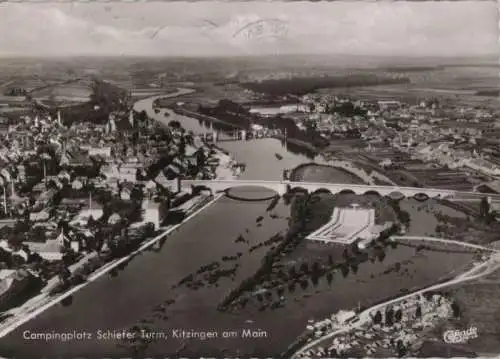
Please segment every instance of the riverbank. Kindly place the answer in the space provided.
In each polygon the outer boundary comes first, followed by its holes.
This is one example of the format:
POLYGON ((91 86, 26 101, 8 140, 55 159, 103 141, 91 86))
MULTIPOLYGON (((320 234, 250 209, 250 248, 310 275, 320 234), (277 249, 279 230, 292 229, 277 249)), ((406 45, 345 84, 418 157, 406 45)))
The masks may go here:
MULTIPOLYGON (((1 315, 5 317, 4 321, 0 320, 0 333, 4 333, 8 328, 12 328, 17 323, 24 323, 29 317, 31 320, 31 313, 37 312, 42 308, 48 308, 47 305, 51 303, 56 303, 66 298, 68 293, 73 293, 75 289, 79 289, 81 284, 70 286, 63 291, 58 293, 53 292, 57 287, 61 285, 60 277, 56 276, 47 281, 45 285, 36 296, 29 299, 25 302, 18 306, 10 309, 1 315)), ((97 278, 111 270, 120 264, 123 258, 113 259, 110 261, 104 261, 97 252, 91 252, 86 254, 76 263, 67 268, 71 276, 81 272, 82 268, 86 267, 91 261, 96 260, 100 264, 97 268, 93 265, 93 269, 88 272, 88 282, 93 278, 97 278)), ((230 155, 220 149, 215 148, 216 153, 212 156, 217 159, 219 163, 216 169, 216 179, 228 180, 237 178, 238 173, 234 166, 234 161, 230 155)), ((190 214, 197 213, 210 204, 206 202, 203 198, 199 198, 199 201, 195 200, 193 204, 186 212, 188 219, 190 214)), ((125 257, 130 259, 134 255, 147 248, 157 242, 160 239, 158 235, 153 241, 146 239, 144 245, 140 245, 138 249, 125 257)), ((169 92, 170 96, 186 94, 191 91, 183 88, 174 92, 169 92)), ((142 97, 138 102, 145 100, 142 97)), ((169 228, 161 236, 168 232, 169 228)), ((6 334, 0 334, 0 337, 6 334)))
POLYGON ((223 125, 231 129, 235 129, 244 130, 244 127, 221 120, 214 117, 209 116, 201 114, 197 112, 188 110, 183 108, 180 106, 173 105, 175 106, 162 107, 165 109, 169 109, 175 113, 179 115, 190 117, 198 120, 205 121, 211 123, 223 125))
MULTIPOLYGON (((5 336, 20 326, 34 318, 51 307, 69 297, 85 287, 89 284, 123 264, 128 262, 136 256, 178 229, 183 225, 217 201, 223 195, 218 195, 212 201, 206 202, 200 197, 200 203, 193 205, 184 220, 178 224, 167 227, 165 231, 159 235, 146 241, 136 250, 129 254, 121 258, 115 259, 105 264, 89 276, 86 281, 69 289, 62 293, 55 296, 50 294, 50 287, 55 284, 49 283, 47 287, 43 288, 41 294, 25 303, 19 307, 2 314, 12 315, 0 323, 0 338, 5 336)), ((85 262, 89 259, 84 258, 78 263, 85 262)), ((76 263, 74 269, 80 268, 76 263)), ((95 256, 91 254, 88 256, 95 256)))
MULTIPOLYGON (((293 147, 298 147, 299 151, 304 150, 307 154, 309 164, 314 165, 314 164, 333 167, 345 173, 340 177, 346 177, 347 184, 354 180, 357 184, 360 178, 364 183, 376 185, 378 181, 383 181, 388 184, 394 184, 392 181, 382 174, 373 171, 369 173, 348 161, 332 158, 329 154, 324 154, 321 150, 309 143, 298 139, 287 137, 287 143, 293 152, 293 147), (312 158, 315 163, 310 163, 312 158), (352 175, 349 179, 348 172, 352 175)), ((206 128, 198 122, 215 124, 214 128, 217 129, 217 125, 223 126, 219 130, 239 130, 243 127, 219 119, 192 111, 167 101, 160 107, 164 112, 169 114, 168 120, 165 117, 161 112, 157 114, 153 112, 153 103, 160 97, 157 97, 151 101, 151 107, 142 106, 148 113, 148 115, 163 124, 167 124, 169 119, 177 119, 186 129, 197 133, 206 132, 206 128)), ((228 154, 228 150, 232 152, 234 145, 229 142, 223 142, 215 146, 220 150, 224 150, 228 154)), ((283 146, 284 135, 274 135, 272 140, 282 144, 281 148, 287 150, 286 146, 283 146)), ((244 151, 245 144, 253 141, 243 141, 236 144, 244 151)), ((334 175, 331 179, 327 179, 326 182, 342 182, 334 175)), ((183 92, 181 95, 194 92, 194 90, 184 89, 178 90, 183 92)), ((277 146, 272 146, 277 148, 269 154, 281 153, 277 146)), ((165 99, 170 98, 170 96, 164 96, 160 99, 165 99)), ((270 139, 260 140, 269 143, 270 139)), ((285 167, 282 169, 290 169, 294 167, 285 167)), ((281 172, 278 179, 282 179, 282 174, 281 172)), ((279 164, 284 165, 286 161, 283 161, 279 164)), ((262 177, 253 179, 262 179, 262 177)))
MULTIPOLYGON (((171 106, 164 106, 158 108, 169 109, 179 115, 190 117, 196 119, 200 121, 205 121, 209 123, 218 124, 223 126, 222 130, 228 130, 232 129, 241 130, 248 130, 248 129, 240 125, 235 124, 215 118, 215 117, 204 115, 194 111, 188 110, 179 106, 173 105, 175 106, 169 105, 171 106)), ((317 154, 321 153, 321 149, 318 148, 312 144, 305 141, 293 138, 287 137, 286 138, 286 142, 302 148, 317 155, 317 154)), ((274 135, 271 137, 281 141, 285 140, 285 135, 274 135)))

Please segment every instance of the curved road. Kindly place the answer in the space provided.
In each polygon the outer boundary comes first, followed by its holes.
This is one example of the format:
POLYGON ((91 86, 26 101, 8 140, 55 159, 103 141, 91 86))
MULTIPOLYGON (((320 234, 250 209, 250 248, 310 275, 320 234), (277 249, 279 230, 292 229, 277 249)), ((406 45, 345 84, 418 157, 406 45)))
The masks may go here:
MULTIPOLYGON (((75 293, 129 259, 138 253, 177 229, 181 224, 170 228, 158 236, 150 240, 133 253, 126 257, 111 263, 103 267, 91 276, 87 282, 73 288, 67 292, 56 298, 45 297, 30 307, 22 308, 22 314, 10 318, 0 325, 0 338, 5 336, 20 326, 67 297, 75 293)), ((498 257, 496 254, 493 259, 480 265, 458 277, 448 282, 439 284, 378 305, 364 311, 358 315, 359 321, 355 324, 346 327, 310 343, 293 356, 296 356, 311 347, 338 334, 352 329, 365 323, 371 319, 369 313, 377 308, 405 299, 423 292, 481 277, 494 270, 500 265, 497 262, 498 257), (480 274, 471 275, 484 269, 480 274), (495 264, 493 267, 491 261, 495 264)), ((135 111, 147 110, 151 111, 150 105, 152 101, 162 98, 173 98, 192 93, 194 90, 181 88, 177 92, 168 94, 160 95, 137 101, 134 106, 135 111)), ((211 201, 208 205, 204 207, 185 219, 184 223, 199 213, 215 201, 211 201)), ((447 242, 447 240, 433 238, 428 240, 447 242)), ((497 252, 493 249, 479 246, 482 249, 497 252)), ((468 245, 471 247, 478 248, 476 245, 468 245)), ((458 242, 463 246, 465 243, 458 242)), ((223 195, 222 194, 215 197, 217 198, 223 195)))
POLYGON ((491 248, 471 243, 463 242, 455 240, 442 238, 433 237, 419 236, 392 236, 391 239, 397 240, 401 239, 402 240, 408 239, 406 240, 422 240, 432 242, 437 242, 448 243, 466 247, 494 252, 496 252, 496 250, 491 248))
MULTIPOLYGON (((310 342, 293 354, 292 358, 296 359, 301 358, 304 353, 315 346, 340 334, 345 333, 369 323, 372 319, 370 313, 379 309, 426 292, 437 290, 455 284, 457 284, 476 279, 492 273, 500 267, 500 250, 490 248, 477 245, 459 242, 462 246, 493 252, 492 257, 487 261, 479 265, 451 280, 444 283, 441 283, 419 290, 371 307, 356 315, 356 322, 334 331, 328 334, 310 342)), ((431 237, 406 237, 406 239, 416 239, 443 242, 458 242, 431 237)))

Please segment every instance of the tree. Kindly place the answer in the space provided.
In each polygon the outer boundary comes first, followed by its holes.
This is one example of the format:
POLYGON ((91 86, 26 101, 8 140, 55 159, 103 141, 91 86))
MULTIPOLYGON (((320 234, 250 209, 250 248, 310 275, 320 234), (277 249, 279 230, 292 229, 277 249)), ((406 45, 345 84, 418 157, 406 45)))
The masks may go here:
POLYGON ((328 284, 330 285, 332 283, 333 279, 333 274, 330 272, 328 272, 326 277, 327 279, 328 284))
POLYGON ((358 244, 353 242, 353 243, 350 244, 350 249, 352 253, 356 256, 360 254, 361 253, 359 249, 358 244))
POLYGON ((400 322, 402 319, 402 311, 400 308, 399 310, 395 312, 394 319, 396 322, 400 322))
POLYGON ((348 250, 347 249, 346 247, 343 251, 342 256, 345 261, 348 261, 350 259, 348 250))
POLYGON ((355 274, 357 274, 358 270, 358 265, 356 263, 352 263, 350 267, 351 267, 352 272, 355 274))
POLYGON ((458 303, 455 301, 453 301, 451 305, 451 308, 453 312, 453 316, 456 318, 460 317, 461 312, 458 303))
POLYGON ((480 207, 480 216, 485 219, 490 211, 490 205, 486 196, 481 198, 480 207))
POLYGON ((407 351, 407 350, 402 341, 403 340, 398 340, 397 342, 396 349, 399 357, 402 357, 406 355, 407 351))
POLYGON ((168 126, 175 129, 180 129, 182 127, 180 122, 176 120, 171 120, 170 122, 169 120, 168 126))
POLYGON ((334 262, 333 261, 333 256, 330 254, 328 257, 328 263, 331 267, 332 266, 334 262))
POLYGON ((295 291, 295 283, 293 282, 288 285, 288 289, 290 293, 294 293, 295 291))
POLYGON ((31 252, 28 259, 28 263, 41 263, 43 262, 43 258, 36 252, 32 253, 31 252))
POLYGON ((422 310, 420 305, 417 305, 415 316, 418 318, 421 318, 422 314, 422 310))
POLYGON ((315 274, 317 274, 321 271, 321 267, 319 263, 316 260, 313 264, 312 268, 312 272, 315 274))
POLYGON ((498 216, 498 212, 496 211, 490 211, 487 215, 485 219, 486 224, 490 225, 491 224, 495 221, 498 216))
POLYGON ((373 318, 373 322, 376 324, 380 324, 382 321, 382 315, 380 311, 377 311, 374 317, 373 318))
POLYGON ((384 250, 382 248, 378 250, 377 257, 379 261, 379 262, 383 262, 383 259, 384 261, 386 255, 384 250))
POLYGON ((309 267, 307 262, 303 262, 300 267, 301 271, 302 272, 306 274, 310 273, 309 272, 309 267))
POLYGON ((341 271, 344 278, 349 274, 349 267, 347 265, 343 264, 342 264, 340 268, 341 268, 341 271))
POLYGON ((309 284, 308 280, 306 279, 300 281, 300 285, 303 290, 306 290, 308 288, 309 284))
POLYGON ((295 278, 297 276, 297 272, 294 265, 292 265, 289 269, 289 274, 291 278, 295 278))
POLYGON ((60 282, 66 284, 71 275, 71 273, 68 268, 67 268, 63 265, 61 265, 58 275, 60 282))
POLYGON ((411 219, 411 218, 410 214, 406 211, 401 210, 398 214, 401 222, 407 227, 409 227, 411 219))
POLYGON ((388 309, 386 312, 386 314, 385 319, 386 317, 385 324, 388 326, 392 326, 393 324, 393 319, 394 313, 392 309, 388 309))

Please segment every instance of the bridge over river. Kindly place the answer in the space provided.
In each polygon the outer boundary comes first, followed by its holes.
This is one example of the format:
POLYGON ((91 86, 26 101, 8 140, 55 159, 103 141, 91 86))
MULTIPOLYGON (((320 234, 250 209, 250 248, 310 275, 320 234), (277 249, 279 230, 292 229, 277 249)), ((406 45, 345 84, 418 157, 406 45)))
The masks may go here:
POLYGON ((291 191, 300 191, 311 193, 322 191, 326 191, 334 194, 343 192, 346 193, 353 193, 358 195, 371 194, 376 194, 382 196, 389 196, 393 198, 415 198, 419 200, 426 200, 430 198, 443 199, 459 201, 464 198, 470 201, 479 201, 485 197, 490 201, 500 201, 500 195, 487 194, 476 192, 465 192, 446 189, 392 186, 367 185, 346 183, 323 183, 284 181, 244 180, 234 179, 236 180, 186 180, 158 181, 162 185, 180 190, 182 188, 205 188, 215 193, 219 192, 223 192, 236 187, 262 187, 270 189, 274 191, 281 196, 291 191))

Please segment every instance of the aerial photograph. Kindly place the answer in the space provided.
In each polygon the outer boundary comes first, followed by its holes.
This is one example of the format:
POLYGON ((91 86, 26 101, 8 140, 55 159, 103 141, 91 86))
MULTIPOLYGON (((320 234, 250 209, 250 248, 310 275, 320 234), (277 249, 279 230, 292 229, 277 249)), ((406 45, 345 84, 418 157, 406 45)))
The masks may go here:
POLYGON ((493 1, 387 2, 292 2, 270 1, 234 2, 208 0, 199 2, 0 3, 0 41, 0 358, 289 358, 500 357, 500 53, 497 4, 493 1))

